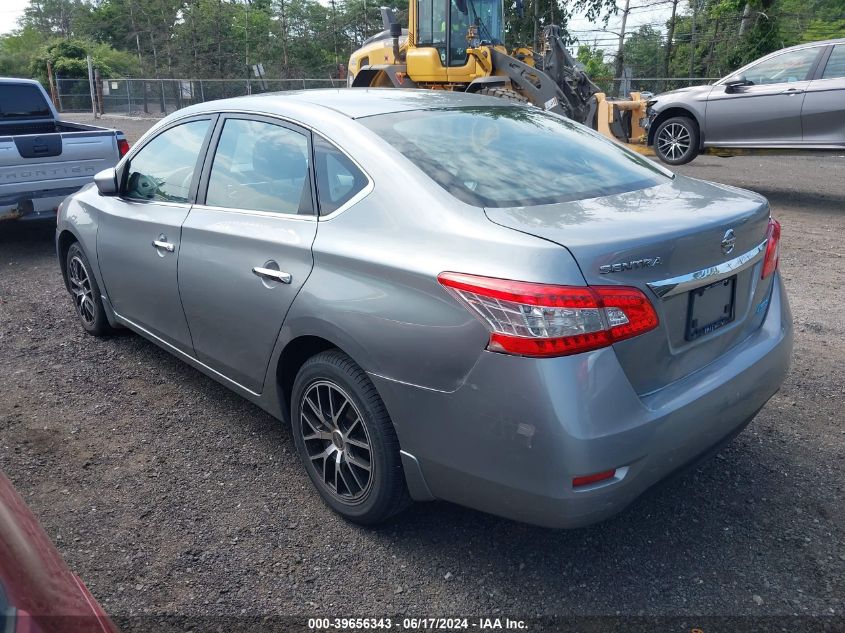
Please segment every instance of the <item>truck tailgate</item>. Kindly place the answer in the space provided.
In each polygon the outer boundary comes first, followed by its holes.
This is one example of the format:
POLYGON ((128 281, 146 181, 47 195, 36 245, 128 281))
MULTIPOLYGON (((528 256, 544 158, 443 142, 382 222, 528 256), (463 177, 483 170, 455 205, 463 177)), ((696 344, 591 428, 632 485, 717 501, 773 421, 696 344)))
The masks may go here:
POLYGON ((90 182, 94 174, 115 164, 118 154, 115 131, 86 131, 37 135, 9 136, 0 136, 0 207, 16 204, 22 200, 48 197, 51 190, 62 191, 78 188, 90 182))

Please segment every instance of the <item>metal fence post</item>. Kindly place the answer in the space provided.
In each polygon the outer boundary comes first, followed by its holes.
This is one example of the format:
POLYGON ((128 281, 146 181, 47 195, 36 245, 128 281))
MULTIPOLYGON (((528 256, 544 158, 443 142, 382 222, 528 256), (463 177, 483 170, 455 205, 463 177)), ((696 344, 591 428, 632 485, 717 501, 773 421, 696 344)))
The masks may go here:
POLYGON ((90 95, 92 111, 95 119, 99 117, 99 115, 97 111, 94 84, 93 67, 92 58, 88 54, 87 59, 88 74, 90 95))
POLYGON ((166 106, 164 88, 164 84, 163 80, 159 80, 160 88, 160 110, 162 114, 166 114, 166 106))

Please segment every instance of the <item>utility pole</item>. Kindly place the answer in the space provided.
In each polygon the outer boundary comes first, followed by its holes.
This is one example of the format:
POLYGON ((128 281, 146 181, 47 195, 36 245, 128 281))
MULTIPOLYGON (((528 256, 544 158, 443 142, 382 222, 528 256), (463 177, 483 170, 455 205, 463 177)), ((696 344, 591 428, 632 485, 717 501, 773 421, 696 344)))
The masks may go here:
MULTIPOLYGON (((677 7, 679 0, 672 0, 672 10, 671 17, 668 24, 666 45, 665 50, 663 68, 663 78, 669 78, 671 56, 674 36, 677 7)), ((665 91, 665 85, 663 89, 665 91)))
POLYGON ((692 78, 695 72, 695 58, 696 36, 696 28, 698 5, 698 0, 689 0, 692 6, 691 27, 690 50, 689 69, 689 73, 688 77, 690 78, 689 84, 692 85, 692 78))
POLYGON ((622 14, 622 20, 619 35, 618 52, 617 50, 615 75, 619 82, 619 87, 621 90, 622 81, 621 81, 624 69, 624 39, 626 31, 627 18, 630 11, 630 0, 626 0, 622 14))
POLYGON ((247 94, 251 94, 250 74, 249 53, 249 9, 251 0, 245 0, 245 59, 246 81, 246 90, 247 94))
POLYGON ((539 48, 538 32, 539 18, 539 0, 533 0, 534 7, 533 30, 533 50, 538 52, 539 48))
POLYGON ((335 66, 335 72, 337 71, 339 64, 339 60, 337 38, 337 29, 336 8, 336 4, 335 0, 331 0, 332 13, 333 31, 334 48, 335 66))

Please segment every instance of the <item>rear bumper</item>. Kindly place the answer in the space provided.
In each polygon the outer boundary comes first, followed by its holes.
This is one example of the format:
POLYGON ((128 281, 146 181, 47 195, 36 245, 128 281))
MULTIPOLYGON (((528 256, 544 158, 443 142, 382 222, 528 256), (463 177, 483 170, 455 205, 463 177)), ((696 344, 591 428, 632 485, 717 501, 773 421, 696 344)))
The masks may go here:
POLYGON ((779 388, 788 370, 792 348, 791 314, 779 274, 762 328, 717 361, 644 398, 636 395, 611 349, 567 357, 540 360, 485 353, 460 387, 452 392, 435 391, 372 376, 395 423, 405 457, 406 473, 412 493, 419 498, 435 497, 521 521, 557 528, 578 527, 599 521, 620 511, 647 489, 741 430, 779 388), (617 468, 616 478, 574 490, 572 478, 617 468))
POLYGON ((0 221, 20 219, 24 220, 55 219, 57 206, 68 196, 78 191, 82 185, 63 188, 11 194, 0 196, 0 221))

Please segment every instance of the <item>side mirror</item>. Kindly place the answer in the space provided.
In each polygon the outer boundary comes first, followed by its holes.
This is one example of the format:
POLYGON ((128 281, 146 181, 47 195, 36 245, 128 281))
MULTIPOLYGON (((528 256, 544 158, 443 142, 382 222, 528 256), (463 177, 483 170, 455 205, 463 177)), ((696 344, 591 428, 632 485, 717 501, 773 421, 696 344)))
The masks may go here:
POLYGON ((749 83, 745 75, 743 74, 739 74, 729 78, 729 79, 724 82, 725 88, 726 86, 726 91, 730 92, 734 91, 738 87, 748 85, 749 83))
POLYGON ((116 170, 113 168, 109 168, 97 173, 94 177, 94 181, 100 194, 104 196, 113 196, 118 193, 117 178, 116 170))

